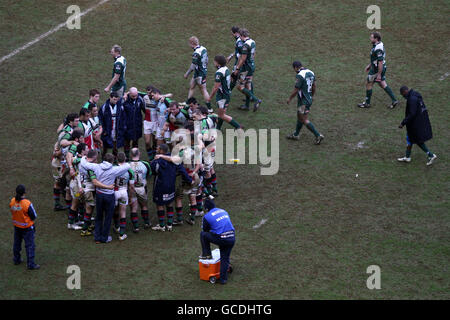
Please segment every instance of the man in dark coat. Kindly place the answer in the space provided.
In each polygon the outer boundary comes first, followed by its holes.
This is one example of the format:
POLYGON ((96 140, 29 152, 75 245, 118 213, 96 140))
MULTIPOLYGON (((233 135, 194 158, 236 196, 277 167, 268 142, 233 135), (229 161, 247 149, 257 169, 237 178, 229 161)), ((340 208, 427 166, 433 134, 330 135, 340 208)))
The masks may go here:
POLYGON ((400 89, 401 94, 407 101, 405 113, 405 117, 398 128, 403 128, 406 124, 407 132, 407 148, 405 157, 397 159, 401 162, 411 162, 411 153, 412 145, 416 144, 427 154, 428 158, 427 165, 431 165, 437 156, 430 151, 429 150, 424 143, 432 138, 432 130, 428 115, 428 112, 420 93, 403 85, 400 89))
POLYGON ((138 148, 138 140, 142 137, 143 125, 143 112, 145 112, 145 104, 143 98, 139 96, 138 88, 132 87, 126 95, 123 105, 125 112, 127 120, 127 128, 125 134, 125 138, 124 151, 128 160, 131 147, 134 148, 138 148), (130 143, 133 145, 130 147, 130 143))
POLYGON ((123 147, 124 143, 126 128, 126 116, 123 105, 123 99, 115 92, 111 92, 110 97, 100 109, 98 114, 100 123, 103 129, 101 137, 103 145, 102 159, 109 149, 112 149, 113 155, 117 156, 118 149, 123 147))
MULTIPOLYGON (((185 169, 182 164, 178 165, 172 162, 162 158, 154 159, 150 165, 152 172, 152 176, 155 176, 153 191, 153 201, 156 205, 159 222, 152 230, 159 231, 172 231, 173 219, 174 212, 173 207, 173 202, 175 198, 176 180, 177 174, 181 174, 183 180, 189 184, 193 184, 194 182, 185 169), (165 217, 164 206, 166 207, 167 215, 167 227, 165 224, 165 217)), ((162 144, 157 147, 157 153, 160 155, 170 156, 169 148, 167 144, 162 144)))

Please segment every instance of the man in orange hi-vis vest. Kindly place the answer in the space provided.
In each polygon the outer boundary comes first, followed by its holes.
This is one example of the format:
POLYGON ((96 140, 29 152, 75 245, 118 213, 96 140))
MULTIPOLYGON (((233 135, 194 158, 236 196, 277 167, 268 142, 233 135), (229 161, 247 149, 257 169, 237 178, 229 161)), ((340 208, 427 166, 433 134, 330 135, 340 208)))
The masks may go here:
POLYGON ((14 256, 13 260, 15 265, 21 264, 22 260, 20 254, 22 247, 22 240, 24 240, 25 244, 27 259, 27 268, 30 270, 35 270, 40 268, 40 266, 34 262, 35 250, 34 236, 35 232, 34 222, 37 217, 37 215, 32 203, 24 197, 25 191, 25 186, 19 184, 16 189, 16 195, 12 199, 10 203, 10 207, 12 215, 12 220, 14 227, 14 241, 13 250, 14 256))

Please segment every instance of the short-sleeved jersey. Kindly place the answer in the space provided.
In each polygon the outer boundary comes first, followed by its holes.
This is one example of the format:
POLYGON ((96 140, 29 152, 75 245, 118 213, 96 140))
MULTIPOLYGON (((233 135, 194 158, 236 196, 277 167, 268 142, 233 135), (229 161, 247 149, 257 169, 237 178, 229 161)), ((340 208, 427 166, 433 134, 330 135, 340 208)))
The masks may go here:
POLYGON ((231 74, 229 70, 226 66, 219 68, 215 74, 215 81, 216 83, 220 83, 220 85, 216 99, 218 101, 225 98, 229 98, 231 94, 230 86, 231 80, 231 74))
POLYGON ((370 73, 373 74, 378 72, 378 62, 382 60, 383 66, 384 69, 386 64, 385 57, 384 43, 380 42, 378 43, 373 45, 373 46, 370 53, 370 58, 371 64, 370 73))
POLYGON ((241 52, 242 47, 244 42, 241 40, 239 36, 237 38, 236 36, 235 49, 235 61, 234 65, 237 65, 241 52))
POLYGON ((194 50, 192 57, 192 62, 195 66, 195 73, 194 77, 199 77, 201 76, 206 77, 208 64, 208 59, 207 50, 205 47, 201 46, 197 46, 194 50))
POLYGON ((125 57, 121 56, 117 56, 119 57, 116 57, 114 62, 112 74, 112 78, 115 74, 119 74, 120 75, 118 81, 113 85, 112 90, 112 91, 116 91, 120 89, 121 87, 126 86, 125 74, 126 70, 126 61, 125 57))
POLYGON ((244 71, 248 71, 256 69, 255 68, 254 55, 255 57, 256 46, 255 41, 252 39, 246 39, 242 46, 241 53, 243 55, 247 55, 246 59, 242 67, 243 72, 244 71))
POLYGON ((135 178, 134 183, 135 187, 145 187, 147 184, 147 178, 152 175, 151 174, 151 170, 150 165, 147 161, 143 161, 142 160, 138 161, 130 161, 129 163, 131 167, 135 174, 135 178))
POLYGON ((175 128, 179 128, 184 126, 188 120, 189 115, 186 115, 186 111, 184 111, 184 112, 180 110, 180 112, 179 112, 175 115, 171 112, 167 115, 166 122, 171 123, 175 128))
POLYGON ((196 144, 192 146, 190 147, 192 148, 184 148, 180 150, 179 155, 181 157, 183 165, 188 173, 190 173, 194 171, 197 164, 201 164, 202 156, 201 158, 202 152, 202 147, 203 145, 196 144))
POLYGON ((312 87, 314 83, 315 79, 315 75, 311 70, 304 68, 299 71, 296 77, 296 82, 295 86, 298 90, 298 106, 304 105, 309 106, 312 104, 312 87))
POLYGON ((128 184, 134 184, 135 175, 133 170, 131 169, 129 169, 129 170, 120 176, 116 178, 115 183, 115 190, 121 190, 126 189, 128 188, 128 184))
POLYGON ((69 140, 71 139, 71 135, 73 131, 73 129, 70 125, 66 125, 58 134, 57 145, 59 149, 60 147, 60 142, 63 140, 69 140))
POLYGON ((86 170, 83 168, 79 166, 79 161, 80 163, 81 162, 81 158, 76 157, 74 161, 74 168, 75 166, 75 161, 77 161, 78 162, 77 166, 77 170, 79 170, 79 174, 81 185, 81 186, 85 192, 91 192, 95 191, 95 186, 93 182, 94 179, 97 179, 95 172, 92 170, 86 170))
POLYGON ((144 120, 152 122, 157 121, 157 111, 156 106, 157 108, 157 104, 149 95, 145 95, 143 99, 144 100, 145 108, 145 113, 144 120))

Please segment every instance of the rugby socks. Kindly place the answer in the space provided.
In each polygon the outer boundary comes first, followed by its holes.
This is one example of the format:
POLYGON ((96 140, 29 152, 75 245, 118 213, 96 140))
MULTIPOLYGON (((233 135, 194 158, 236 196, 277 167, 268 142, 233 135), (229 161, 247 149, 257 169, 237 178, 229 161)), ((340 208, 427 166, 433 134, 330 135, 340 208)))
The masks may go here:
POLYGON ((387 85, 384 89, 384 91, 388 94, 392 101, 393 102, 397 101, 397 100, 392 91, 390 87, 388 86, 387 85))
MULTIPOLYGON (((248 97, 249 97, 250 101, 254 101, 259 100, 254 96, 253 92, 245 88, 241 91, 248 97)), ((247 101, 246 102, 247 104, 247 101)))
POLYGON ((197 211, 199 212, 203 212, 203 196, 201 195, 197 195, 196 199, 197 207, 197 211))
POLYGON ((195 215, 197 212, 197 205, 190 205, 190 218, 192 221, 195 220, 195 215))
POLYGON ((209 102, 205 102, 205 104, 209 111, 211 108, 211 103, 209 102))
POLYGON ((92 213, 89 213, 85 212, 83 222, 84 220, 84 223, 82 229, 84 231, 88 230, 89 226, 90 228, 91 222, 92 213))
POLYGON ((66 206, 71 207, 72 205, 72 199, 68 200, 69 199, 65 199, 66 205, 66 206))
POLYGON ((248 109, 250 105, 250 97, 248 96, 247 95, 245 101, 245 105, 248 109))
POLYGON ((214 172, 211 176, 211 178, 212 190, 217 193, 218 192, 217 187, 217 180, 216 175, 214 172))
POLYGON ((134 229, 137 229, 138 227, 138 216, 137 212, 131 212, 130 215, 131 219, 134 229))
POLYGON ((126 218, 120 218, 120 223, 119 221, 120 227, 120 236, 123 236, 125 234, 126 230, 126 218))
POLYGON ((236 129, 239 129, 240 128, 240 124, 238 123, 233 119, 228 123, 231 125, 236 129))
POLYGON ((365 102, 368 104, 370 104, 372 93, 372 89, 368 90, 366 90, 366 95, 365 102))
POLYGON ((303 123, 299 120, 297 120, 296 130, 295 131, 294 135, 297 136, 300 134, 300 131, 303 125, 303 123))
POLYGON ((314 126, 310 121, 306 126, 317 138, 320 135, 319 132, 318 133, 314 126))
POLYGON ((230 91, 234 90, 233 89, 236 85, 237 81, 233 80, 233 77, 230 83, 230 91))
POLYGON ((147 210, 141 210, 141 215, 143 219, 145 224, 150 224, 149 217, 149 211, 147 210))
POLYGON ((60 189, 54 188, 53 191, 53 198, 55 203, 55 207, 60 205, 60 199, 61 191, 60 189))
POLYGON ((169 206, 166 206, 167 218, 167 225, 170 226, 173 224, 173 220, 174 212, 173 207, 169 206))
POLYGON ((207 195, 209 195, 213 192, 211 192, 212 188, 212 177, 208 177, 210 178, 205 178, 206 182, 205 180, 205 187, 207 195))
POLYGON ((75 222, 75 218, 77 214, 78 213, 74 210, 72 210, 71 208, 69 209, 68 220, 69 224, 73 224, 75 222))
POLYGON ((183 211, 183 207, 177 207, 175 208, 176 210, 176 217, 177 221, 182 221, 183 211))
POLYGON ((217 127, 218 131, 219 129, 220 131, 223 124, 224 120, 220 118, 218 120, 217 127))
POLYGON ((158 210, 157 212, 159 223, 160 226, 163 227, 165 226, 165 211, 163 210, 158 210))
POLYGON ((418 144, 418 145, 430 158, 434 156, 435 155, 431 152, 429 150, 425 144, 426 143, 421 143, 423 144, 418 144))
POLYGON ((118 230, 119 228, 119 214, 118 210, 115 210, 113 216, 113 221, 115 229, 118 230))

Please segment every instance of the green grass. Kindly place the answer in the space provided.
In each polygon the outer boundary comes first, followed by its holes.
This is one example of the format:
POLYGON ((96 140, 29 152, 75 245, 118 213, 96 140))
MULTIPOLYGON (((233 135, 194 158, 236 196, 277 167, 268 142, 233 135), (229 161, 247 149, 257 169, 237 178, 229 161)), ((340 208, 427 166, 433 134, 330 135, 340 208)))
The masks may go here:
MULTIPOLYGON (((438 80, 443 74, 450 71, 448 33, 449 1, 399 1, 381 4, 383 41, 387 49, 387 80, 397 97, 399 87, 404 84, 421 92, 428 107, 434 136, 427 146, 440 157, 432 167, 425 167, 426 157, 418 147, 413 148, 413 161, 407 165, 396 163, 405 150, 405 131, 397 128, 404 115, 404 99, 398 109, 388 110, 389 97, 379 87, 374 88, 372 109, 359 111, 355 105, 364 98, 364 71, 370 48, 366 9, 371 1, 249 1, 243 2, 181 1, 173 2, 111 0, 82 18, 80 30, 61 30, 1 64, 0 141, 1 176, 0 197, 5 212, 0 222, 0 299, 229 299, 448 299, 449 221, 449 142, 448 79, 438 80), (151 82, 181 101, 187 96, 188 82, 181 77, 189 65, 191 50, 186 43, 190 35, 196 35, 207 48, 210 56, 208 88, 212 88, 213 56, 234 52, 234 42, 228 29, 235 24, 247 27, 257 43, 255 93, 264 100, 259 112, 241 113, 236 107, 241 104, 241 95, 234 90, 229 113, 247 128, 280 129, 280 167, 277 176, 260 176, 259 165, 221 165, 216 167, 220 193, 217 205, 229 211, 237 231, 237 242, 231 257, 235 270, 227 286, 215 286, 199 280, 196 256, 200 253, 199 224, 177 228, 173 234, 142 231, 137 235, 129 233, 129 239, 101 246, 66 229, 67 215, 53 212, 50 158, 58 125, 66 114, 78 110, 92 87, 103 89, 109 82, 112 62, 108 52, 113 43, 119 43, 127 60, 127 83, 142 89, 151 82), (11 264, 13 231, 7 206, 17 183, 24 183, 38 212, 36 260, 43 268, 36 272, 27 272, 24 265, 18 267, 11 264), (313 146, 313 136, 303 127, 300 141, 288 141, 283 138, 295 128, 295 103, 288 107, 284 102, 292 90, 295 77, 290 64, 298 58, 317 75, 317 91, 310 119, 326 138, 321 146, 313 146), (66 289, 67 267, 73 264, 80 266, 82 273, 82 290, 66 289), (366 289, 367 267, 373 263, 381 267, 381 291, 366 289), (263 218, 269 220, 257 230, 252 228, 263 218), (364 141, 364 148, 355 148, 359 141, 364 141)), ((1 1, 1 57, 67 19, 66 8, 72 1, 1 1)), ((98 1, 76 1, 84 11, 98 1)), ((151 218, 156 221, 155 206, 150 204, 151 218)))

